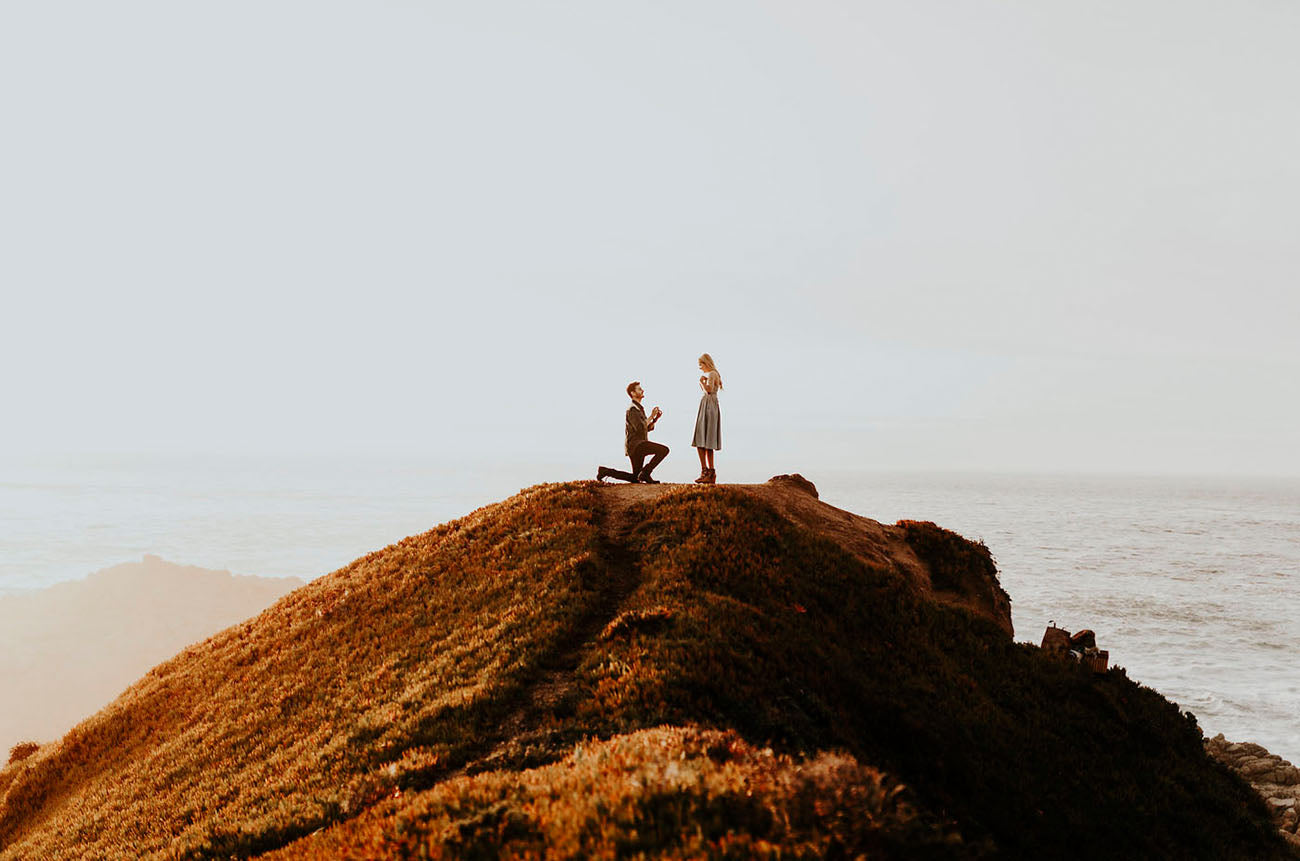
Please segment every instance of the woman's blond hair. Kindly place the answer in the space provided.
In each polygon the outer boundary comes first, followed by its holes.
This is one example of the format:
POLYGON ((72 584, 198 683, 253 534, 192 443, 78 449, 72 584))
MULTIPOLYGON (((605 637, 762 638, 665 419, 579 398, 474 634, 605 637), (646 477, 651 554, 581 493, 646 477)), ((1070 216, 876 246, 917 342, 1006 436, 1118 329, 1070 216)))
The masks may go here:
POLYGON ((718 379, 718 388, 720 391, 723 387, 720 374, 712 357, 707 352, 701 354, 698 361, 704 364, 706 371, 716 374, 718 379))

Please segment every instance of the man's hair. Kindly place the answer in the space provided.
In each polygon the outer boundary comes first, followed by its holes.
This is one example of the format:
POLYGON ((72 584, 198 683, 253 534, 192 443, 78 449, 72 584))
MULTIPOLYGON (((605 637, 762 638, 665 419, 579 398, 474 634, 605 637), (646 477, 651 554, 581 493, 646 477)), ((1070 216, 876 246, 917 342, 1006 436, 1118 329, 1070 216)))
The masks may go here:
POLYGON ((640 382, 635 380, 628 384, 626 391, 629 397, 633 396, 632 395, 633 388, 640 386, 640 382))

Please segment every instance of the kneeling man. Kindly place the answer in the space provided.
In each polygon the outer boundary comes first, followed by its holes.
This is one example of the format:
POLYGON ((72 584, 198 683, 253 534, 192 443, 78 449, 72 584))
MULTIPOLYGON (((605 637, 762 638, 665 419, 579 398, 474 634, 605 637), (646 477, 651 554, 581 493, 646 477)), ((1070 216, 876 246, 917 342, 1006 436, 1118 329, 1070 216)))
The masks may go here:
POLYGON ((634 380, 626 389, 633 402, 627 410, 625 422, 625 452, 630 458, 632 469, 630 473, 602 466, 598 467, 597 481, 608 477, 630 482, 654 484, 661 483, 652 478, 651 473, 669 452, 668 447, 648 440, 648 432, 654 429, 655 424, 662 413, 658 406, 654 407, 648 417, 641 403, 644 393, 640 383, 634 380), (643 466, 647 457, 652 459, 643 466))

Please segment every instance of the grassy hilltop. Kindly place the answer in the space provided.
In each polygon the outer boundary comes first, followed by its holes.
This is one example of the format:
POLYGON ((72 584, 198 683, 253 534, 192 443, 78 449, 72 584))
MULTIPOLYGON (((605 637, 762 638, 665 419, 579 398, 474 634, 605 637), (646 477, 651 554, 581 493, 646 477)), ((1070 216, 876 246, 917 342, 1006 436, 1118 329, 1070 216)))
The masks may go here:
POLYGON ((293 592, 256 618, 227 629, 153 669, 113 703, 54 743, 0 771, 0 858, 320 858, 556 856, 1012 858, 1289 858, 1258 796, 1203 752, 1199 730, 1177 707, 1116 671, 1097 677, 1011 640, 1009 605, 986 549, 928 523, 878 524, 822 504, 792 481, 745 487, 599 486, 588 482, 540 486, 374 553, 293 592))

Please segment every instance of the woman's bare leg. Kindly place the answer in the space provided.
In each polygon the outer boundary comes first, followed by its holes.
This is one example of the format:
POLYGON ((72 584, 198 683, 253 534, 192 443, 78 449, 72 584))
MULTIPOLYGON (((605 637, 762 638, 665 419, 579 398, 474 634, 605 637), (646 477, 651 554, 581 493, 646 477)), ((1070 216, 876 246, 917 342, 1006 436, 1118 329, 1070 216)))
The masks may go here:
POLYGON ((702 470, 707 468, 706 453, 706 449, 702 448, 697 448, 697 452, 699 457, 701 468, 702 470))
POLYGON ((714 469, 714 451, 710 449, 701 449, 701 456, 702 462, 707 458, 707 469, 714 469))

